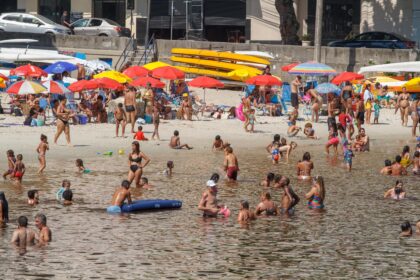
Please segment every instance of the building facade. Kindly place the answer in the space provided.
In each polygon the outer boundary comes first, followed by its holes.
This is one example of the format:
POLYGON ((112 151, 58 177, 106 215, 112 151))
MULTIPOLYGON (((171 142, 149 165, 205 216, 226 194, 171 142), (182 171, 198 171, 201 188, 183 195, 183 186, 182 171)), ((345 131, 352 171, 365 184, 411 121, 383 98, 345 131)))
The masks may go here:
MULTIPOLYGON (((70 11, 72 21, 82 17, 99 17, 108 18, 132 29, 133 34, 141 41, 145 38, 148 29, 148 36, 154 34, 155 38, 174 39, 190 39, 232 42, 281 42, 280 27, 280 18, 275 6, 275 0, 2 0, 0 12, 15 11, 21 11, 41 14, 55 21, 59 21, 60 16, 64 10, 70 11)), ((420 41, 420 0, 324 0, 323 35, 323 42, 342 39, 351 35, 372 30, 394 32, 416 41, 420 41)), ((294 0, 294 7, 296 15, 300 24, 299 35, 314 34, 315 24, 315 10, 316 0, 294 0)))

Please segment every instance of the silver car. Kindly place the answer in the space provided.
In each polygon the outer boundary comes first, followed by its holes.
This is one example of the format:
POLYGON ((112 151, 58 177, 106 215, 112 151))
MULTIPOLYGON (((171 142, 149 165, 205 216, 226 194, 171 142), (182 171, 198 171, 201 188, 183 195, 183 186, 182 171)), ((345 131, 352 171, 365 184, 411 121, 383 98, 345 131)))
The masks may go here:
POLYGON ((131 33, 130 29, 121 26, 117 23, 113 21, 108 19, 96 18, 88 18, 84 19, 80 19, 71 24, 71 28, 73 29, 74 34, 78 35, 93 36, 99 36, 120 37, 130 37, 131 33))
POLYGON ((59 34, 71 34, 70 29, 64 26, 60 25, 41 15, 36 15, 24 13, 4 13, 0 15, 0 32, 22 32, 29 33, 48 34, 52 35, 59 34))

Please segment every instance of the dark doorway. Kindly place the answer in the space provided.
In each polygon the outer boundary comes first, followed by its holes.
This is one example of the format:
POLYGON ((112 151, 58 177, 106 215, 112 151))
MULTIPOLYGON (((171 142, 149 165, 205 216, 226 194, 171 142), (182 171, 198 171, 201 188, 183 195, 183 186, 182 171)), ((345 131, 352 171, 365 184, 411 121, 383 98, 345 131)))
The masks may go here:
POLYGON ((71 0, 39 0, 39 2, 38 13, 60 24, 60 20, 62 13, 67 10, 70 14, 71 8, 71 0))
POLYGON ((0 15, 1 13, 10 12, 15 12, 17 9, 17 0, 3 0, 1 1, 0 10, 0 15))
POLYGON ((94 0, 94 7, 93 9, 94 13, 94 17, 100 18, 104 18, 112 20, 118 23, 122 26, 125 26, 126 10, 126 4, 125 0, 94 0))

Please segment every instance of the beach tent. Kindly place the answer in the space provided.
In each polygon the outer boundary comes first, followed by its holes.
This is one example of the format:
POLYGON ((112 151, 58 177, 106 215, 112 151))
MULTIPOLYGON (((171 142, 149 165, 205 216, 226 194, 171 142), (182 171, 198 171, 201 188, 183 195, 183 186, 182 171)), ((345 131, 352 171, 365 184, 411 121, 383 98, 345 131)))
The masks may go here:
POLYGON ((420 72, 420 61, 412 61, 412 62, 390 63, 391 64, 374 65, 370 66, 362 67, 358 73, 379 72, 420 72))

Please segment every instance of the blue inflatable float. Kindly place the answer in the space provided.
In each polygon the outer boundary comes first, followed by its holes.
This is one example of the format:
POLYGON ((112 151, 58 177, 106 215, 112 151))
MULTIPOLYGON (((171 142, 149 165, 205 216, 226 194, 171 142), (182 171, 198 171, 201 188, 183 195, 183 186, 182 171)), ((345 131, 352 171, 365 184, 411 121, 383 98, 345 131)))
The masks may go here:
POLYGON ((153 200, 140 200, 134 201, 130 204, 125 204, 121 207, 121 211, 125 213, 132 212, 144 211, 153 210, 161 210, 178 209, 182 207, 182 201, 176 200, 167 200, 155 199, 153 200))

